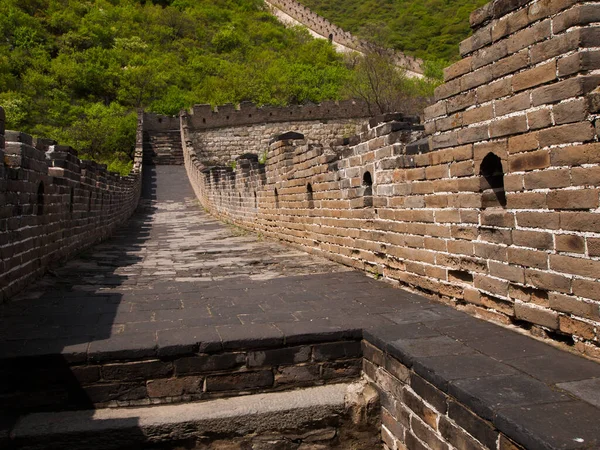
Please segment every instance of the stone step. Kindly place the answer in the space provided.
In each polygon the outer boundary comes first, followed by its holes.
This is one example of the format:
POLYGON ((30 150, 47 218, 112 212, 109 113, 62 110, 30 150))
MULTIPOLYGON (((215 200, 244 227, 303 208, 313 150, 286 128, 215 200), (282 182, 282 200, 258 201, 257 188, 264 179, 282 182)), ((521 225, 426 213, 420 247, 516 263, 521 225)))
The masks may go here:
MULTIPOLYGON (((14 448, 31 450, 76 448, 82 450, 115 450, 145 447, 160 448, 174 448, 184 443, 188 445, 210 445, 212 441, 247 442, 263 444, 260 448, 296 448, 303 443, 327 445, 319 448, 332 448, 340 444, 341 428, 344 423, 349 424, 349 416, 356 411, 356 404, 346 406, 347 392, 361 389, 361 385, 335 384, 291 391, 252 395, 195 403, 176 405, 161 405, 139 408, 106 409, 52 413, 35 413, 21 417, 11 431, 11 442, 14 448), (286 443, 296 442, 294 447, 280 445, 286 443)), ((372 441, 365 447, 356 446, 352 448, 369 448, 377 439, 377 428, 370 433, 372 441)))

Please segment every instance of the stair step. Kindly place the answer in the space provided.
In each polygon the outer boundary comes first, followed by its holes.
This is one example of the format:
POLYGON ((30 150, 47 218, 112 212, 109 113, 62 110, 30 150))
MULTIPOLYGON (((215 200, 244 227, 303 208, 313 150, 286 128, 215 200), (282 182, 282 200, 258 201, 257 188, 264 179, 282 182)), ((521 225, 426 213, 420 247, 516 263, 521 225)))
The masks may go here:
POLYGON ((218 436, 237 438, 253 434, 261 434, 291 430, 309 430, 326 422, 329 427, 336 426, 344 415, 346 393, 351 384, 333 384, 290 391, 242 396, 195 403, 172 405, 160 405, 136 408, 123 408, 29 414, 19 419, 11 433, 13 445, 20 449, 62 449, 67 448, 109 450, 136 448, 141 444, 163 445, 175 442, 200 440, 218 436))

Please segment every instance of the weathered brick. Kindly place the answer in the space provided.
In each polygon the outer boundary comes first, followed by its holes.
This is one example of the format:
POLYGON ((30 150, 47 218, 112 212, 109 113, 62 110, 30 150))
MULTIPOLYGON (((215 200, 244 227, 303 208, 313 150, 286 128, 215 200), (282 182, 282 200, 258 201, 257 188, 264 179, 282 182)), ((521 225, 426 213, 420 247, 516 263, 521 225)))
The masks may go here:
POLYGON ((274 376, 272 370, 264 370, 260 371, 255 371, 241 372, 219 375, 207 376, 205 382, 206 392, 225 391, 233 390, 232 391, 263 388, 272 386, 274 382, 274 376))
POLYGON ((585 142, 593 139, 596 135, 594 127, 590 122, 577 122, 579 123, 568 124, 554 127, 539 131, 539 137, 540 147, 576 142, 585 142))
POLYGON ((525 171, 539 169, 544 169, 550 165, 550 153, 546 150, 539 150, 526 153, 522 153, 509 156, 509 166, 511 171, 525 171))
POLYGON ((490 137, 493 138, 523 133, 528 129, 527 123, 527 119, 525 115, 520 115, 497 120, 490 124, 489 129, 490 137))
POLYGON ((555 80, 557 77, 556 61, 554 60, 540 65, 536 67, 514 75, 512 79, 512 86, 514 91, 516 92, 531 88, 555 80))
POLYGON ((185 377, 171 378, 153 380, 147 381, 147 388, 149 398, 174 397, 189 394, 200 394, 203 390, 203 384, 204 378, 200 376, 189 376, 185 377))
POLYGON ((516 302, 514 306, 515 308, 515 314, 516 318, 547 327, 551 329, 558 329, 558 314, 553 311, 524 303, 516 302))
POLYGON ((585 189, 573 190, 569 189, 567 190, 557 190, 548 193, 547 197, 548 207, 552 209, 594 209, 598 207, 599 199, 599 191, 594 189, 585 189))

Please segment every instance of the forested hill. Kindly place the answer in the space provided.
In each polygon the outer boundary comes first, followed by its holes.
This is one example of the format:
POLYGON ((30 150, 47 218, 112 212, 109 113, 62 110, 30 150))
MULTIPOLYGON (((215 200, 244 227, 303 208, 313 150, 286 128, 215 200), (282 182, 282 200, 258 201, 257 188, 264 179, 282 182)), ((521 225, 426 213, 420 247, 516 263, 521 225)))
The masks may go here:
POLYGON ((394 48, 429 61, 436 60, 442 65, 459 58, 458 43, 469 35, 469 14, 490 0, 298 0, 313 11, 344 29, 369 40, 374 40, 385 46, 394 48))
POLYGON ((83 151, 85 156, 112 163, 112 169, 123 170, 133 148, 136 118, 135 109, 141 107, 158 113, 173 114, 195 103, 219 104, 249 100, 261 104, 284 104, 340 98, 350 71, 327 41, 311 39, 307 32, 285 28, 268 13, 261 0, 163 0, 162 4, 132 0, 0 0, 0 104, 7 112, 7 127, 54 139, 83 151))

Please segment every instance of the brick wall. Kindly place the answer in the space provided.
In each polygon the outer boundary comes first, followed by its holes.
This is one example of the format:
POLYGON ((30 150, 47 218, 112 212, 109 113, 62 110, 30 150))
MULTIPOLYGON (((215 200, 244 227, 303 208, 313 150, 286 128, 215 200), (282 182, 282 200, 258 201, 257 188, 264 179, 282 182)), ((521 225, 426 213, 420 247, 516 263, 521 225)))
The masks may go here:
POLYGON ((125 177, 107 171, 105 166, 90 161, 80 160, 73 149, 42 139, 35 139, 23 133, 4 130, 4 111, 0 107, 0 301, 4 301, 43 274, 52 263, 62 260, 108 236, 116 226, 128 218, 137 206, 141 189, 142 119, 138 125, 136 150, 133 171, 125 177))
MULTIPOLYGON (((360 52, 365 52, 377 48, 374 44, 367 42, 356 37, 313 12, 309 8, 294 0, 267 0, 267 4, 279 9, 314 32, 327 39, 331 38, 332 41, 350 49, 360 52)), ((404 54, 398 51, 393 51, 393 56, 397 65, 406 69, 409 76, 422 76, 423 72, 423 61, 419 59, 404 54)))
POLYGON ((311 142, 327 143, 339 136, 354 136, 366 123, 369 114, 367 106, 363 103, 354 101, 343 101, 338 103, 332 102, 325 102, 319 105, 310 105, 283 107, 258 107, 251 103, 243 103, 237 108, 232 105, 223 105, 214 110, 208 105, 197 105, 188 113, 182 114, 182 123, 186 130, 186 138, 196 151, 206 165, 224 165, 234 160, 242 154, 251 153, 262 155, 268 151, 269 144, 273 137, 287 131, 292 130, 304 133, 311 142))
POLYGON ((183 165, 183 156, 181 144, 180 127, 180 122, 179 117, 168 116, 151 113, 143 113, 143 160, 144 164, 164 165, 183 165))
POLYGON ((460 45, 464 58, 446 70, 447 82, 437 89, 437 102, 425 111, 425 133, 397 115, 384 124, 374 120, 370 129, 357 137, 322 146, 302 141, 285 141, 272 144, 264 168, 254 159, 239 160, 235 171, 222 167, 207 169, 200 154, 189 145, 184 149, 188 173, 202 204, 217 215, 340 262, 384 276, 437 297, 481 317, 523 327, 535 334, 568 343, 589 356, 600 358, 600 215, 599 208, 600 151, 595 124, 599 103, 595 89, 600 82, 600 58, 593 46, 600 45, 600 28, 589 25, 599 14, 600 4, 542 0, 530 2, 496 1, 471 15, 475 33, 460 45))

